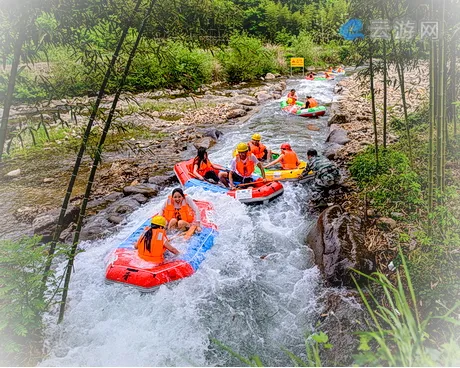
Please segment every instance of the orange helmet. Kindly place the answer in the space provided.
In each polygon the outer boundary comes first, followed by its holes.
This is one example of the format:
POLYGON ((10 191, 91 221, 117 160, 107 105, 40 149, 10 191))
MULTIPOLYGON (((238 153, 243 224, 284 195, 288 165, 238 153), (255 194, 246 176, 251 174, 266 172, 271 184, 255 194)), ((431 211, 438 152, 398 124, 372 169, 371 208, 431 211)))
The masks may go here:
POLYGON ((289 143, 283 143, 282 145, 281 143, 280 149, 288 150, 292 150, 292 149, 289 143))

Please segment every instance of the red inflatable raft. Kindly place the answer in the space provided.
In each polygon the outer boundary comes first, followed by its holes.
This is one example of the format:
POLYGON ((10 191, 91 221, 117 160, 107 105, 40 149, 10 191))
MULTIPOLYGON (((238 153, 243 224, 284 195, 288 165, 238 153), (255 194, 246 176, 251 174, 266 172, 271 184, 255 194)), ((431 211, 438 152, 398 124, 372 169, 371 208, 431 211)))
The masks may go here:
POLYGON ((252 177, 256 180, 251 184, 251 187, 245 186, 240 189, 233 190, 219 185, 200 180, 194 177, 190 170, 193 163, 193 159, 178 163, 174 167, 174 171, 180 182, 184 188, 193 187, 200 187, 206 190, 226 194, 238 200, 243 203, 250 204, 265 204, 279 196, 284 192, 283 185, 277 181, 273 181, 264 183, 260 177, 254 176, 252 177))

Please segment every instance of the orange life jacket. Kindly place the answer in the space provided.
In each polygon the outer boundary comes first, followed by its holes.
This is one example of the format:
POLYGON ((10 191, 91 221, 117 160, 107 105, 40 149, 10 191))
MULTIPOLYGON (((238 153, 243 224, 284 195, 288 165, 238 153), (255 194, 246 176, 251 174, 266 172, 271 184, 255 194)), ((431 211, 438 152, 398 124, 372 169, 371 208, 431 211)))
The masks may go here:
POLYGON ((150 243, 150 252, 145 248, 144 239, 144 235, 141 236, 137 242, 137 246, 139 257, 145 260, 156 263, 162 263, 164 260, 164 253, 166 249, 164 244, 167 240, 166 231, 165 229, 158 228, 156 229, 152 229, 152 237, 150 243))
POLYGON ((253 154, 254 154, 257 159, 260 160, 262 159, 265 153, 266 147, 266 146, 261 143, 260 142, 258 147, 251 142, 248 143, 249 149, 249 151, 253 154))
POLYGON ((318 102, 313 98, 310 98, 306 100, 309 101, 309 108, 317 107, 318 106, 318 102))
POLYGON ((187 204, 185 198, 182 202, 181 207, 178 209, 175 208, 174 203, 172 196, 168 196, 167 204, 164 209, 162 214, 169 222, 172 218, 176 218, 178 220, 182 220, 186 221, 190 223, 194 221, 194 212, 192 208, 187 204))
MULTIPOLYGON (((198 173, 202 176, 204 176, 207 172, 212 171, 213 171, 213 168, 211 163, 209 159, 207 159, 206 162, 206 164, 204 160, 202 160, 197 170, 198 173)), ((193 167, 194 166, 198 164, 198 157, 194 159, 193 167)))
POLYGON ((250 160, 250 155, 253 153, 248 153, 245 164, 238 155, 236 158, 236 168, 237 174, 243 177, 243 178, 251 176, 255 169, 255 165, 253 161, 250 160))
POLYGON ((298 167, 300 163, 297 156, 295 152, 291 150, 291 151, 286 150, 285 152, 284 150, 283 156, 281 160, 281 164, 282 168, 286 170, 289 169, 294 169, 298 167))

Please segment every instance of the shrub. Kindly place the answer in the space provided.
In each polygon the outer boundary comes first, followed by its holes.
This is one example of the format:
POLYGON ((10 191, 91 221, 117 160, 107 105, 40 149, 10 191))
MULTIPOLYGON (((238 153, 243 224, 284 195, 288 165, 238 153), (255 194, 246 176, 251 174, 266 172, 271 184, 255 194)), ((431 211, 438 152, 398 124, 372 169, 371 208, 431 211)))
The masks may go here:
POLYGON ((274 58, 274 54, 269 49, 264 48, 260 40, 243 34, 238 36, 238 34, 231 37, 228 48, 218 54, 218 58, 225 71, 228 81, 235 82, 246 81, 259 78, 269 72, 277 72, 277 67, 274 58))
POLYGON ((350 168, 351 173, 371 201, 372 206, 383 213, 388 214, 394 211, 405 211, 412 212, 424 203, 422 197, 420 181, 419 177, 410 167, 408 158, 403 153, 389 149, 380 153, 379 158, 379 166, 376 165, 375 156, 373 146, 355 157, 350 168))
MULTIPOLYGON (((17 241, 4 240, 0 241, 0 326, 0 364, 5 365, 29 365, 28 360, 31 346, 40 342, 41 338, 42 314, 46 309, 49 303, 47 296, 42 294, 42 281, 47 252, 39 246, 40 238, 36 237, 29 238, 25 237, 17 241)), ((50 286, 55 285, 51 273, 48 278, 50 286)))

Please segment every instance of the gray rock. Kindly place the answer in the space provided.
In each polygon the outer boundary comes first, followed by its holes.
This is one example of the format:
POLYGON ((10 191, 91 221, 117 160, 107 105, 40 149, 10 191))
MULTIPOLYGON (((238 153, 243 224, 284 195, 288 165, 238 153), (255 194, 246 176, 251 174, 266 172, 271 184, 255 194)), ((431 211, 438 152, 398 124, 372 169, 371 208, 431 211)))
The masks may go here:
POLYGON ((21 172, 20 168, 15 170, 11 171, 6 174, 5 176, 8 177, 16 177, 20 176, 21 172))
POLYGON ((235 103, 242 105, 249 106, 256 106, 258 103, 256 99, 252 97, 248 96, 237 96, 239 97, 235 99, 235 103))
POLYGON ((342 146, 336 143, 332 143, 331 145, 330 143, 324 152, 324 156, 330 160, 334 160, 337 152, 342 146))
POLYGON ((317 221, 310 230, 307 236, 307 244, 312 248, 315 255, 315 261, 322 273, 327 283, 334 286, 354 286, 351 274, 358 280, 359 276, 350 269, 354 268, 366 274, 373 272, 374 266, 373 256, 367 250, 364 243, 364 238, 361 220, 357 217, 346 213, 339 204, 328 208, 321 213, 317 221))
POLYGON ((268 93, 265 91, 261 91, 256 94, 256 97, 259 103, 269 100, 273 99, 273 96, 268 93))
POLYGON ((164 187, 178 182, 178 180, 174 172, 170 172, 172 173, 169 175, 162 175, 151 177, 149 177, 148 181, 150 184, 154 184, 158 186, 159 187, 164 187))
POLYGON ((231 119, 241 117, 246 115, 248 113, 243 109, 232 109, 234 110, 230 110, 226 115, 227 120, 228 119, 231 119))
POLYGON ((387 231, 396 228, 397 224, 397 223, 394 219, 385 217, 380 217, 382 218, 377 219, 376 223, 377 227, 383 230, 387 231))
POLYGON ((334 143, 342 145, 344 145, 350 141, 350 140, 347 135, 348 134, 346 130, 344 129, 339 128, 332 130, 326 140, 326 142, 334 143))
POLYGON ((215 128, 210 128, 205 130, 204 129, 203 134, 204 136, 213 138, 216 142, 223 134, 224 133, 215 128))
MULTIPOLYGON (((34 234, 39 234, 44 236, 48 236, 53 234, 57 225, 60 213, 60 209, 53 209, 36 217, 32 222, 34 234)), ((79 212, 79 208, 75 206, 70 206, 67 210, 63 220, 63 227, 66 228, 71 222, 76 222, 79 212)))
POLYGON ((316 330, 321 331, 328 335, 329 341, 333 347, 332 349, 321 349, 320 355, 323 366, 352 366, 353 360, 351 352, 355 351, 359 345, 360 337, 354 332, 362 331, 371 319, 365 307, 360 302, 359 294, 356 292, 329 289, 318 299, 318 305, 324 306, 319 314, 320 316, 315 324, 316 330))
POLYGON ((110 206, 107 208, 106 212, 110 214, 123 214, 127 215, 133 212, 140 207, 140 206, 139 202, 134 199, 132 198, 134 197, 126 197, 114 203, 110 206))
POLYGON ((102 215, 98 214, 90 219, 86 225, 82 229, 80 236, 80 240, 84 241, 85 240, 92 240, 104 237, 110 235, 112 231, 111 230, 115 225, 110 222, 102 215))
POLYGON ((329 119, 328 124, 328 125, 337 124, 345 124, 349 122, 347 116, 343 114, 337 113, 336 113, 329 119))
POLYGON ((266 80, 271 80, 276 78, 274 74, 270 73, 267 73, 265 77, 266 80))
POLYGON ((148 198, 142 194, 138 193, 140 194, 136 194, 132 196, 130 197, 138 202, 138 203, 143 204, 147 202, 148 200, 148 198))
POLYGON ((101 198, 95 199, 87 203, 87 209, 102 209, 108 206, 109 204, 114 202, 124 197, 124 194, 121 192, 113 192, 101 198))
POLYGON ((128 186, 124 188, 123 189, 123 193, 126 195, 137 194, 139 193, 144 195, 149 198, 157 195, 158 193, 158 187, 154 185, 148 184, 137 184, 139 185, 132 186, 128 186))
POLYGON ((213 146, 216 142, 213 138, 209 137, 203 137, 194 142, 194 145, 196 149, 203 147, 207 149, 208 149, 213 146))
POLYGON ((50 183, 54 182, 55 179, 53 178, 44 178, 43 181, 45 183, 50 183))
POLYGON ((110 216, 109 216, 107 220, 111 223, 116 225, 117 224, 121 224, 119 223, 123 222, 124 218, 121 216, 112 215, 110 216))

